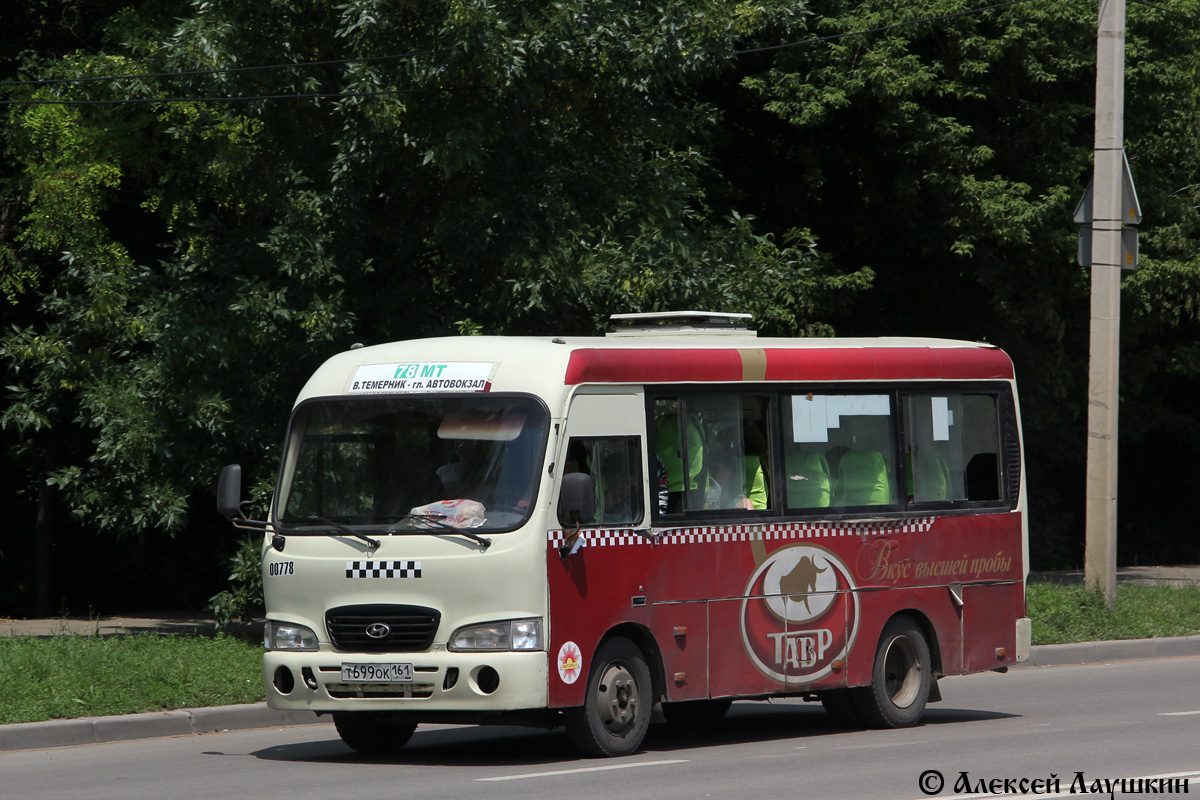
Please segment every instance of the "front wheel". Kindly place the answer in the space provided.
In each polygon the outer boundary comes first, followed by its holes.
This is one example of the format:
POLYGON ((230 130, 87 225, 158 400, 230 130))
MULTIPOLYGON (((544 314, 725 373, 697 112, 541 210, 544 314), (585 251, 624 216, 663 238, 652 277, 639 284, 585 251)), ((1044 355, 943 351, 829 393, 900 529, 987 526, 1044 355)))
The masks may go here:
POLYGON ((570 711, 566 721, 567 732, 574 746, 586 755, 600 757, 622 756, 634 753, 640 747, 649 725, 653 703, 653 691, 650 673, 642 652, 631 640, 615 638, 604 643, 597 651, 588 680, 583 707, 570 711))
POLYGON ((340 737, 345 744, 358 752, 376 755, 392 754, 400 750, 410 739, 417 727, 417 723, 401 719, 393 712, 333 712, 333 718, 336 729, 340 737))
POLYGON ((867 725, 880 728, 901 728, 915 726, 922 716, 929 696, 932 677, 930 651, 924 634, 916 623, 908 616, 897 616, 888 622, 881 636, 874 661, 871 686, 852 689, 855 709, 867 725))

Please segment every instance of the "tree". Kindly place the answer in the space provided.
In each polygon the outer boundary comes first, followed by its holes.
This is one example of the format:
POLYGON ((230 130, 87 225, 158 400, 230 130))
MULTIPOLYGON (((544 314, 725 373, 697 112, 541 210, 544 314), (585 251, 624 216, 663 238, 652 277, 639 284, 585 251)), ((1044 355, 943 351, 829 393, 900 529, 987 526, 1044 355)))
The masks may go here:
MULTIPOLYGON (((839 268, 870 264, 877 277, 871 292, 857 295, 847 314, 830 318, 841 333, 900 333, 987 339, 1006 348, 1016 363, 1024 414, 1035 562, 1045 567, 1081 560, 1085 440, 1088 274, 1075 263, 1075 228, 1069 216, 1091 173, 1096 11, 1094 2, 1029 2, 980 13, 966 0, 932 0, 904 6, 869 2, 812 2, 808 39, 842 36, 747 56, 740 84, 720 86, 721 106, 735 123, 719 161, 769 232, 803 224, 816 234, 839 268)), ((1197 160, 1196 56, 1200 27, 1152 7, 1130 5, 1127 59, 1127 144, 1147 218, 1142 227, 1145 269, 1128 280, 1137 298, 1124 341, 1123 405, 1140 419, 1127 432, 1132 438, 1172 430, 1180 416, 1191 417, 1180 391, 1198 376, 1176 343, 1194 332, 1189 292, 1198 245, 1194 197, 1200 165, 1197 160), (1167 398, 1146 373, 1161 379, 1186 372, 1160 417, 1144 409, 1167 398), (1173 252, 1169 277, 1156 258, 1173 252)), ((1132 517, 1150 514, 1142 470, 1123 470, 1122 509, 1132 517)), ((1171 441, 1172 461, 1194 464, 1195 448, 1171 441)))
POLYGON ((37 309, 0 343, 13 389, 0 423, 21 441, 36 482, 59 490, 72 513, 93 527, 121 535, 184 530, 189 498, 208 490, 220 462, 237 459, 262 480, 255 497, 265 500, 282 421, 304 375, 331 352, 352 342, 448 333, 459 323, 491 332, 592 331, 609 311, 697 305, 756 309, 775 331, 821 330, 821 316, 870 283, 868 270, 836 272, 801 228, 767 236, 733 206, 712 207, 706 198, 725 184, 709 153, 720 120, 697 92, 703 82, 726 69, 733 44, 794 25, 795 4, 676 3, 658 9, 630 0, 558 4, 360 0, 339 5, 208 1, 175 23, 133 5, 111 17, 102 48, 29 64, 25 75, 68 82, 9 88, 14 99, 105 101, 94 105, 11 106, 4 146, 20 170, 11 180, 22 200, 4 245, 15 298, 37 309))

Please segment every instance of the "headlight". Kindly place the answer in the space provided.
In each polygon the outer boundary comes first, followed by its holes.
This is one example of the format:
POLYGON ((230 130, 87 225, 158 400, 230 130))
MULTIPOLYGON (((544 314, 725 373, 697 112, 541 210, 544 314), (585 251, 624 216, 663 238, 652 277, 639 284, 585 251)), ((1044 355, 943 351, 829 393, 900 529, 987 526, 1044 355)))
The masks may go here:
POLYGON ((456 651, 538 651, 543 649, 542 634, 542 620, 539 618, 504 621, 463 627, 455 631, 450 638, 449 649, 456 651))
POLYGON ((310 628, 296 624, 284 623, 268 620, 264 627, 264 643, 266 650, 318 650, 317 636, 310 628))

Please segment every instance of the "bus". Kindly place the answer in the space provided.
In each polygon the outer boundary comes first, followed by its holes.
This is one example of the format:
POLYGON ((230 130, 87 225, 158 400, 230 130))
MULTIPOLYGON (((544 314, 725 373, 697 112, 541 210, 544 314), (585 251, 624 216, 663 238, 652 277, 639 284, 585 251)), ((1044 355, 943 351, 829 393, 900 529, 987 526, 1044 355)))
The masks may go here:
POLYGON ((1004 669, 1028 658, 1031 640, 1024 590, 1028 569, 1027 520, 1019 409, 1012 360, 991 344, 920 338, 759 338, 745 314, 675 313, 614 315, 614 331, 603 337, 447 337, 350 348, 324 362, 302 389, 292 412, 268 519, 250 520, 242 514, 240 466, 225 467, 218 486, 218 510, 236 525, 260 531, 266 620, 263 677, 270 708, 331 714, 342 741, 357 751, 383 754, 404 746, 420 723, 563 726, 575 746, 588 756, 619 756, 637 751, 656 710, 669 722, 714 726, 735 700, 791 697, 821 703, 838 724, 895 728, 917 725, 943 676, 1004 669))

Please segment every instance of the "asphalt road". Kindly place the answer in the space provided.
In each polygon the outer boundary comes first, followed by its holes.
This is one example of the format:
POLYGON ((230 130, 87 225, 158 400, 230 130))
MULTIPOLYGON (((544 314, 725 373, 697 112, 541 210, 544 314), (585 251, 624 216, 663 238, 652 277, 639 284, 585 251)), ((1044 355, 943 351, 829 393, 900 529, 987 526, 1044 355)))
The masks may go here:
POLYGON ((802 703, 739 703, 716 730, 683 732, 656 725, 639 755, 615 760, 579 760, 562 733, 508 728, 421 727, 401 756, 389 759, 360 756, 340 743, 331 725, 321 724, 43 749, 0 752, 0 796, 13 798, 114 800, 210 798, 460 798, 469 796, 539 798, 651 797, 656 798, 913 798, 962 796, 964 772, 972 791, 1005 779, 1051 789, 1053 779, 1068 798, 1080 772, 1090 795, 1095 780, 1171 776, 1200 793, 1200 656, 1073 666, 1040 667, 946 679, 942 683, 943 702, 930 707, 926 724, 904 731, 839 731, 829 727, 821 707, 802 703))

